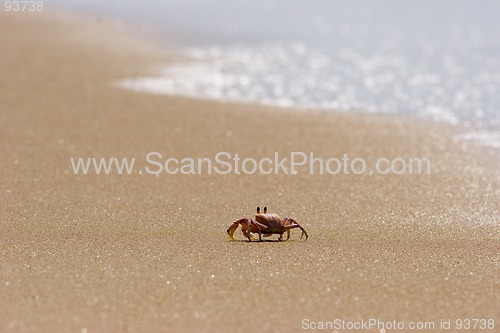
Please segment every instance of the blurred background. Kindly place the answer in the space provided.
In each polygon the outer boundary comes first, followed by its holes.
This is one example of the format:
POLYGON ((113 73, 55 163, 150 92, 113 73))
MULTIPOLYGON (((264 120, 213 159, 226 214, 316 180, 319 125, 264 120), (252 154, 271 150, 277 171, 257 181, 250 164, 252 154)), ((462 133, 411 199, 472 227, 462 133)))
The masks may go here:
POLYGON ((356 0, 326 1, 243 0, 135 1, 67 1, 55 0, 46 6, 74 10, 96 16, 96 22, 110 18, 119 18, 138 24, 144 31, 167 37, 175 41, 176 51, 196 61, 182 62, 159 69, 156 77, 128 78, 122 82, 122 87, 159 93, 283 106, 406 114, 472 128, 467 137, 494 147, 500 147, 499 121, 500 101, 500 2, 492 0, 399 1, 391 0, 370 1, 356 0))

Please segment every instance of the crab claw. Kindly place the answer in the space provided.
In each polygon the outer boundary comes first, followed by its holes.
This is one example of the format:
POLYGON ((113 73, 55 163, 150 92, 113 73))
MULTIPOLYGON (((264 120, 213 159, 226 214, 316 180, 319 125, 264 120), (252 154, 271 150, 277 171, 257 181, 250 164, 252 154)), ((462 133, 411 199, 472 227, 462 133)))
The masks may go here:
MULTIPOLYGON (((257 224, 251 219, 245 217, 235 221, 231 224, 227 230, 228 235, 232 241, 237 239, 234 237, 234 233, 241 224, 241 229, 244 236, 250 241, 258 239, 251 234, 258 232, 259 234, 259 240, 261 240, 261 227, 257 224)), ((264 225, 263 228, 267 228, 264 225)))
POLYGON ((247 221, 247 218, 244 218, 237 220, 232 223, 227 230, 228 235, 231 240, 236 240, 236 238, 234 236, 235 231, 236 231, 240 224, 242 225, 246 225, 247 221))
POLYGON ((235 232, 239 225, 238 223, 233 223, 227 230, 228 235, 231 240, 235 240, 237 239, 233 237, 235 236, 233 236, 235 232))

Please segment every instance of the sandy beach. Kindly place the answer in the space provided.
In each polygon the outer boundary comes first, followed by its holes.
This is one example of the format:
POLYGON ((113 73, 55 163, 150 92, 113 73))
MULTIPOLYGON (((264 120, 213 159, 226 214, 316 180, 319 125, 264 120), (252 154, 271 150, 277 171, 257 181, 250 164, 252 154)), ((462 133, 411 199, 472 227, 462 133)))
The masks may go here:
MULTIPOLYGON (((1 63, 0 130, 0 332, 303 332, 303 321, 320 322, 378 319, 384 322, 435 322, 434 332, 455 332, 457 319, 495 319, 498 331, 500 296, 500 253, 498 153, 454 138, 461 129, 400 116, 294 110, 139 93, 116 87, 116 81, 142 75, 170 62, 173 56, 112 23, 59 14, 0 14, 0 19, 1 63), (310 151, 317 156, 360 156, 370 163, 381 157, 428 157, 432 164, 431 175, 325 175, 301 173, 294 175, 207 175, 74 175, 69 159, 73 157, 135 157, 139 160, 152 151, 175 157, 211 157, 221 151, 256 158, 310 151), (272 212, 298 220, 311 236, 304 242, 296 229, 288 242, 247 242, 238 230, 237 241, 230 241, 225 231, 235 219, 252 216, 257 206, 267 206, 272 212), (451 319, 451 329, 440 329, 440 322, 451 319)), ((366 331, 380 332, 376 327, 366 331)))

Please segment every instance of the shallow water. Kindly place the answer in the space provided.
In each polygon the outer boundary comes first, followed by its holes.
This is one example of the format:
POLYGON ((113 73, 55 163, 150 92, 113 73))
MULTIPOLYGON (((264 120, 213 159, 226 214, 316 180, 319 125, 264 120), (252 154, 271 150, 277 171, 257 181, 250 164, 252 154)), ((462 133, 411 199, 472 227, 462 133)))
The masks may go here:
POLYGON ((123 87, 157 93, 275 105, 404 114, 466 126, 482 131, 481 138, 496 146, 500 121, 500 21, 496 18, 500 12, 500 1, 426 1, 404 2, 385 0, 376 2, 362 1, 316 1, 312 4, 307 1, 212 1, 208 3, 199 1, 153 1, 138 3, 102 4, 96 1, 74 2, 69 6, 99 14, 113 15, 141 22, 143 27, 176 34, 183 43, 180 52, 190 57, 192 61, 158 69, 158 74, 152 77, 130 78, 120 83, 123 87))

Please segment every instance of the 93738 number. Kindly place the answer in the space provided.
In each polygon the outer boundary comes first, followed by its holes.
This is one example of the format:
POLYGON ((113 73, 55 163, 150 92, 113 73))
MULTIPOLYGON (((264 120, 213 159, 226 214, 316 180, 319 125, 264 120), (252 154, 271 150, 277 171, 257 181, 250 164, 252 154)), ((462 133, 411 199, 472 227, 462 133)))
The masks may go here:
POLYGON ((456 319, 455 324, 456 329, 459 330, 493 330, 495 326, 494 319, 456 319))
POLYGON ((43 7, 44 7, 43 1, 29 1, 25 0, 13 1, 9 1, 9 0, 4 2, 4 10, 8 12, 22 12, 26 11, 33 12, 39 12, 43 11, 43 7))

